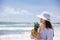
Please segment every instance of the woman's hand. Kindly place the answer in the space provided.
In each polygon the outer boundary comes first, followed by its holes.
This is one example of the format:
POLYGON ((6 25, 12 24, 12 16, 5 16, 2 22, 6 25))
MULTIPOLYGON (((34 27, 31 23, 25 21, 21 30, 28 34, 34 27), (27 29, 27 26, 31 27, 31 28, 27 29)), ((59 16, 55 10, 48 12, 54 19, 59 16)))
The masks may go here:
POLYGON ((36 38, 38 39, 36 40, 41 40, 41 38, 38 32, 36 38))
POLYGON ((41 40, 40 35, 37 33, 39 32, 37 32, 33 29, 31 33, 32 36, 37 40, 41 40))

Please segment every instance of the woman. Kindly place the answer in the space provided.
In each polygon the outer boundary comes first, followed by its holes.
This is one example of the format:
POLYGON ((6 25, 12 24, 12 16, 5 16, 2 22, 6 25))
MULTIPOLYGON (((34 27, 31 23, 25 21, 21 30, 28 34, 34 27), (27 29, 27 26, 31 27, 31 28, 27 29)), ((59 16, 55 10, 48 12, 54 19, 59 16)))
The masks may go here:
POLYGON ((40 18, 40 26, 38 32, 39 30, 39 35, 38 33, 39 37, 39 40, 53 40, 54 33, 53 28, 50 21, 50 14, 49 16, 48 12, 45 11, 40 15, 37 16, 40 18))

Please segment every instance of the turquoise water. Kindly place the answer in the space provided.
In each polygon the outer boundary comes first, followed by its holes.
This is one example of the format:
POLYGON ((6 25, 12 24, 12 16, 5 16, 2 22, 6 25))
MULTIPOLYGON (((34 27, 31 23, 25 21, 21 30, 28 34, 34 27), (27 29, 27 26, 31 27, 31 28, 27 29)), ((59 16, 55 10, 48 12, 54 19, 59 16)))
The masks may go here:
MULTIPOLYGON (((27 23, 23 22, 24 23, 20 22, 0 22, 0 28, 8 28, 9 29, 10 27, 13 28, 11 27, 16 28, 23 28, 21 27, 26 28, 24 27, 28 28, 28 30, 19 29, 15 30, 5 30, 1 29, 0 31, 0 35, 9 34, 20 34, 24 32, 28 32, 32 30, 30 30, 29 31, 29 27, 33 27, 34 25, 34 23, 29 23, 25 22, 27 23)), ((54 25, 53 23, 53 27, 56 28, 60 28, 60 24, 55 23, 54 25)))
POLYGON ((0 22, 0 27, 33 27, 33 23, 25 22, 0 22))
MULTIPOLYGON (((25 28, 24 27, 30 28, 28 27, 33 27, 33 23, 21 22, 0 22, 0 28, 9 28, 7 29, 14 28, 23 28, 21 27, 25 28)), ((19 34, 25 32, 32 31, 30 30, 25 30, 21 29, 13 30, 5 30, 1 29, 0 31, 0 35, 9 34, 19 34)))

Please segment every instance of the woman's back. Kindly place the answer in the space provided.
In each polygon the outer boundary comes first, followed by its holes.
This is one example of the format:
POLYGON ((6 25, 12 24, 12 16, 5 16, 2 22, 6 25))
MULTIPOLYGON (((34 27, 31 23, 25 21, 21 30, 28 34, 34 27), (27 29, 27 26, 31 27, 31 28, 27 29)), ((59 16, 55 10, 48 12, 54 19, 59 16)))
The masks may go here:
POLYGON ((45 29, 39 32, 39 34, 42 40, 53 40, 53 36, 54 34, 53 30, 49 28, 45 28, 45 29))

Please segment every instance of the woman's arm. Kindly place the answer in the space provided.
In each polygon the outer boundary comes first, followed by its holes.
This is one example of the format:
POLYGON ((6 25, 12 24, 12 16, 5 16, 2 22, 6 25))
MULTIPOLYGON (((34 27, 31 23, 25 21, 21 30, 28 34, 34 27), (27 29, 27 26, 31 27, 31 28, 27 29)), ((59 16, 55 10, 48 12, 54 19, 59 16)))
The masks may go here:
POLYGON ((37 33, 37 37, 36 35, 37 40, 41 40, 39 33, 37 33))

